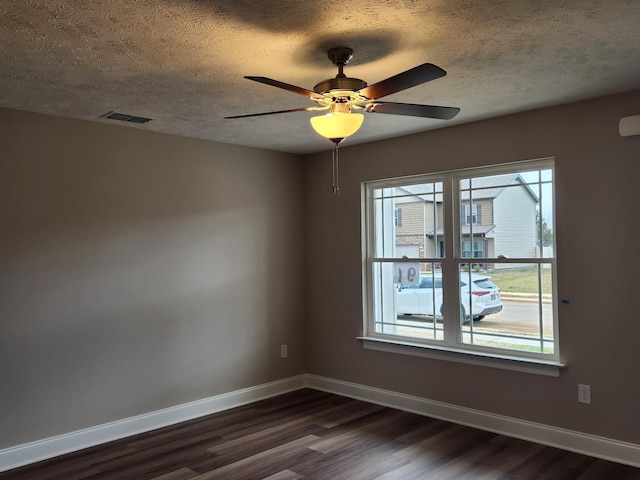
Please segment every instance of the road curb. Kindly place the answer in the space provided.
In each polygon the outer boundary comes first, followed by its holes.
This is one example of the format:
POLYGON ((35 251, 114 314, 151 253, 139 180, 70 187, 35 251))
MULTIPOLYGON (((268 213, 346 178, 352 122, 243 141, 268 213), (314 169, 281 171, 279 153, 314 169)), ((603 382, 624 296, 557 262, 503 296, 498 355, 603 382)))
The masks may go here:
MULTIPOLYGON (((524 302, 537 303, 539 302, 539 298, 538 294, 523 293, 511 292, 505 292, 501 291, 500 296, 502 300, 510 300, 524 302)), ((542 303, 552 303, 552 296, 547 294, 542 294, 542 303)))

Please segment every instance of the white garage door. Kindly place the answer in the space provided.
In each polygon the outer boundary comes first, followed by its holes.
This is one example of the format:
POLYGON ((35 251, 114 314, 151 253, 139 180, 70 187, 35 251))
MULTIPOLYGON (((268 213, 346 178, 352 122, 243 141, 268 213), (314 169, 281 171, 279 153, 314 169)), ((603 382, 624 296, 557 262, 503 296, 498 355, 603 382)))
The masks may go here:
POLYGON ((396 245, 396 256, 401 257, 405 256, 409 258, 419 258, 419 245, 415 244, 416 245, 396 245))

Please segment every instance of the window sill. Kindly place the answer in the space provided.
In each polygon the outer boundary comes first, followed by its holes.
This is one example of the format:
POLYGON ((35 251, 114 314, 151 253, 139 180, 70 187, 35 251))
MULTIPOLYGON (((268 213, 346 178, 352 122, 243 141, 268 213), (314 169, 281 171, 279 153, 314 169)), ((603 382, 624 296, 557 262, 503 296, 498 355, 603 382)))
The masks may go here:
POLYGON ((356 337, 363 342, 363 348, 371 350, 414 356, 501 369, 554 377, 559 377, 560 371, 566 364, 554 361, 548 361, 503 354, 496 355, 451 348, 440 347, 433 345, 427 345, 373 337, 356 337))

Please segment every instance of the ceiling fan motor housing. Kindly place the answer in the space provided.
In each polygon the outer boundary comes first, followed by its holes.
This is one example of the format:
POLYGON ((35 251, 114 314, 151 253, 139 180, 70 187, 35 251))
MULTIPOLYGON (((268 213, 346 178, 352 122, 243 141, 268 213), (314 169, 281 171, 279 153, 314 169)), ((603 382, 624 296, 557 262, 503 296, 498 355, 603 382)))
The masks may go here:
POLYGON ((360 79, 345 77, 339 77, 337 78, 327 79, 314 86, 314 92, 322 94, 329 93, 333 90, 342 90, 357 91, 367 86, 366 82, 360 79))

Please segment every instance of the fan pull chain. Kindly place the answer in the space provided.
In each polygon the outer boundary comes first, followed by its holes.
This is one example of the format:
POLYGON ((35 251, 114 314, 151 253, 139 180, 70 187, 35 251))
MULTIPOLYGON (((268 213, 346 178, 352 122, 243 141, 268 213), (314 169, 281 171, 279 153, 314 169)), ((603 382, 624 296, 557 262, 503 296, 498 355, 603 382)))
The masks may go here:
POLYGON ((332 163, 333 177, 333 182, 332 189, 333 193, 339 196, 339 155, 338 151, 339 143, 335 142, 333 149, 332 163))

